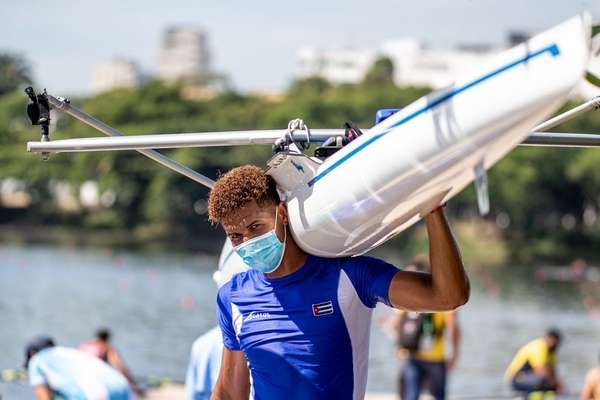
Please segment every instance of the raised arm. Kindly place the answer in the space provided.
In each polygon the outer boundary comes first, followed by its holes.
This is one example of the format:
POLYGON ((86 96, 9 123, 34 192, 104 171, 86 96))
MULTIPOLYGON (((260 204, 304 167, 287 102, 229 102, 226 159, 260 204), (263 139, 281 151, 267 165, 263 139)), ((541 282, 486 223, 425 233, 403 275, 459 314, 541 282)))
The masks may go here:
POLYGON ((458 248, 454 240, 452 233, 441 208, 438 208, 425 217, 429 242, 429 256, 431 267, 431 273, 425 273, 405 271, 399 271, 392 280, 389 291, 389 299, 394 307, 416 311, 447 311, 452 310, 466 303, 469 297, 470 289, 469 281, 464 269, 458 248))
POLYGON ((249 397, 250 388, 249 373, 245 357, 241 351, 234 351, 224 348, 219 376, 211 397, 212 400, 247 400, 249 397))

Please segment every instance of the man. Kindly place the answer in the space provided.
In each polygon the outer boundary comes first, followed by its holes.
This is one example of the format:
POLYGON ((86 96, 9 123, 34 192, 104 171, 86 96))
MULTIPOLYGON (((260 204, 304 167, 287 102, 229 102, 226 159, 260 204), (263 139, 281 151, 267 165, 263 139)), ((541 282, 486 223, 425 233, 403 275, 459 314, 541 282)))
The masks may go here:
POLYGON ((221 371, 212 399, 247 399, 250 391, 255 399, 364 399, 367 373, 369 334, 372 310, 378 302, 401 308, 416 310, 451 310, 465 303, 469 295, 469 284, 456 245, 440 207, 425 217, 430 241, 431 274, 401 271, 383 261, 368 257, 329 259, 309 255, 299 248, 289 230, 286 205, 280 201, 273 179, 256 166, 242 166, 229 171, 215 183, 209 198, 209 217, 213 223, 221 223, 237 252, 251 269, 237 275, 220 289, 217 298, 217 315, 223 334, 224 348, 221 371))
MULTIPOLYGON (((447 372, 453 368, 458 358, 460 342, 460 330, 456 311, 441 313, 415 313, 400 311, 396 313, 393 324, 398 336, 398 344, 400 348, 400 356, 404 359, 400 375, 399 390, 400 397, 404 400, 418 400, 425 386, 436 400, 444 400, 446 395, 447 372), (452 346, 452 350, 448 358, 444 339, 447 334, 452 346)), ((426 255, 420 254, 413 258, 412 262, 404 269, 410 271, 429 272, 430 268, 426 255)))
MULTIPOLYGON (((222 333, 218 326, 213 328, 196 339, 193 343, 187 372, 185 382, 186 400, 206 400, 210 399, 213 389, 217 381, 221 364, 223 349, 222 333)), ((228 239, 223 248, 219 261, 218 268, 213 275, 213 279, 219 288, 229 281, 233 275, 249 269, 235 252, 228 239)))
POLYGON ((600 367, 596 367, 590 370, 586 376, 585 382, 581 394, 581 400, 600 400, 600 367))
POLYGON ((98 328, 92 341, 85 342, 80 345, 79 349, 95 356, 107 363, 119 371, 127 380, 136 394, 141 397, 144 397, 144 392, 136 382, 133 376, 125 364, 118 351, 114 348, 110 342, 111 334, 110 330, 106 328, 98 328))
POLYGON ((34 391, 37 400, 50 400, 57 397, 69 400, 126 400, 130 398, 130 390, 125 377, 112 367, 93 356, 79 350, 63 347, 56 347, 53 340, 45 335, 31 341, 26 348, 25 366, 28 370, 29 381, 34 391))
POLYGON ((531 341, 520 349, 515 356, 508 367, 505 376, 511 383, 514 390, 521 392, 526 396, 533 392, 543 392, 550 391, 562 393, 563 389, 562 381, 558 378, 556 369, 557 363, 557 351, 561 342, 561 333, 556 329, 549 329, 546 333, 544 337, 531 341))

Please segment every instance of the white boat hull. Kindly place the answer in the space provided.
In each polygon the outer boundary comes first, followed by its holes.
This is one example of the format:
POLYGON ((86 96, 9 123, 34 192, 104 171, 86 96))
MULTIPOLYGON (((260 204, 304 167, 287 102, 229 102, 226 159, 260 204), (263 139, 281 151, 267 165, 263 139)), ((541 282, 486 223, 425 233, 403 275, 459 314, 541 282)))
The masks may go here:
POLYGON ((515 48, 506 51, 484 66, 479 66, 444 91, 431 94, 413 103, 376 126, 313 169, 294 169, 283 174, 275 169, 270 172, 282 186, 287 186, 287 199, 292 234, 301 248, 312 254, 330 257, 336 257, 362 254, 381 244, 418 221, 423 214, 456 195, 475 178, 475 169, 479 164, 488 169, 520 143, 536 125, 558 108, 583 75, 589 53, 590 29, 589 16, 583 15, 571 19, 515 48), (289 174, 300 174, 294 187, 289 187, 289 174), (285 174, 287 183, 280 181, 285 174))

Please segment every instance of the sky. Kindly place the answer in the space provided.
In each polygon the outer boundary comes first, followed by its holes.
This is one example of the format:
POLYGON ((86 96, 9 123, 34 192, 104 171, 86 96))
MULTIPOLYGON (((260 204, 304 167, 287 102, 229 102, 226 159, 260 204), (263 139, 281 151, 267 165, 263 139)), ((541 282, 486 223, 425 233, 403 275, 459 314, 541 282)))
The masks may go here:
POLYGON ((89 90, 92 66, 119 57, 135 60, 143 71, 151 74, 156 71, 161 36, 166 28, 176 25, 203 27, 208 33, 214 69, 229 76, 235 88, 242 90, 278 90, 287 87, 293 78, 297 50, 305 45, 322 48, 377 48, 385 40, 408 36, 420 38, 433 47, 451 47, 460 43, 503 44, 507 30, 521 30, 534 33, 545 29, 584 10, 589 10, 596 21, 600 20, 600 0, 363 0, 304 0, 295 2, 275 0, 234 1, 174 0, 168 1, 108 0, 94 1, 50 0, 3 0, 0 12, 0 51, 18 52, 26 57, 32 65, 36 84, 56 95, 87 94, 89 90))

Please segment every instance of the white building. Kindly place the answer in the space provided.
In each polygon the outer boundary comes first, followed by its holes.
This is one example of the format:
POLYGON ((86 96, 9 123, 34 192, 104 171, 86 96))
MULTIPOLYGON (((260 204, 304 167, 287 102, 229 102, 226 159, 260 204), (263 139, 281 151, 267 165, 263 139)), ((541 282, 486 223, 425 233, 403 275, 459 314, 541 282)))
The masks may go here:
POLYGON ((377 52, 370 50, 355 50, 351 49, 333 50, 323 50, 310 47, 306 47, 299 50, 297 56, 297 77, 302 78, 306 78, 314 76, 319 76, 335 84, 346 83, 357 83, 362 80, 377 58, 377 52))
POLYGON ((164 34, 159 56, 158 76, 162 79, 167 80, 174 80, 205 75, 210 73, 210 55, 207 42, 207 35, 203 30, 195 28, 174 27, 167 30, 164 34))
POLYGON ((96 94, 116 88, 129 87, 135 87, 140 84, 141 76, 140 71, 135 63, 131 61, 123 59, 115 59, 109 62, 95 65, 92 68, 92 76, 90 85, 92 93, 96 94))
POLYGON ((436 89, 442 88, 450 84, 459 76, 466 73, 471 69, 485 62, 498 53, 501 49, 496 49, 483 47, 475 48, 433 49, 426 47, 416 39, 400 39, 385 42, 382 46, 380 54, 390 58, 394 65, 394 81, 399 86, 426 86, 436 89))
POLYGON ((334 83, 358 83, 363 80, 366 74, 377 59, 382 56, 389 57, 394 65, 394 82, 400 86, 428 86, 435 89, 443 87, 451 83, 457 75, 486 60, 497 53, 498 49, 481 48, 473 49, 428 49, 418 39, 410 38, 403 38, 384 42, 379 49, 369 50, 362 49, 330 50, 324 50, 313 48, 304 48, 297 52, 297 77, 304 78, 311 76, 320 76, 334 83))

